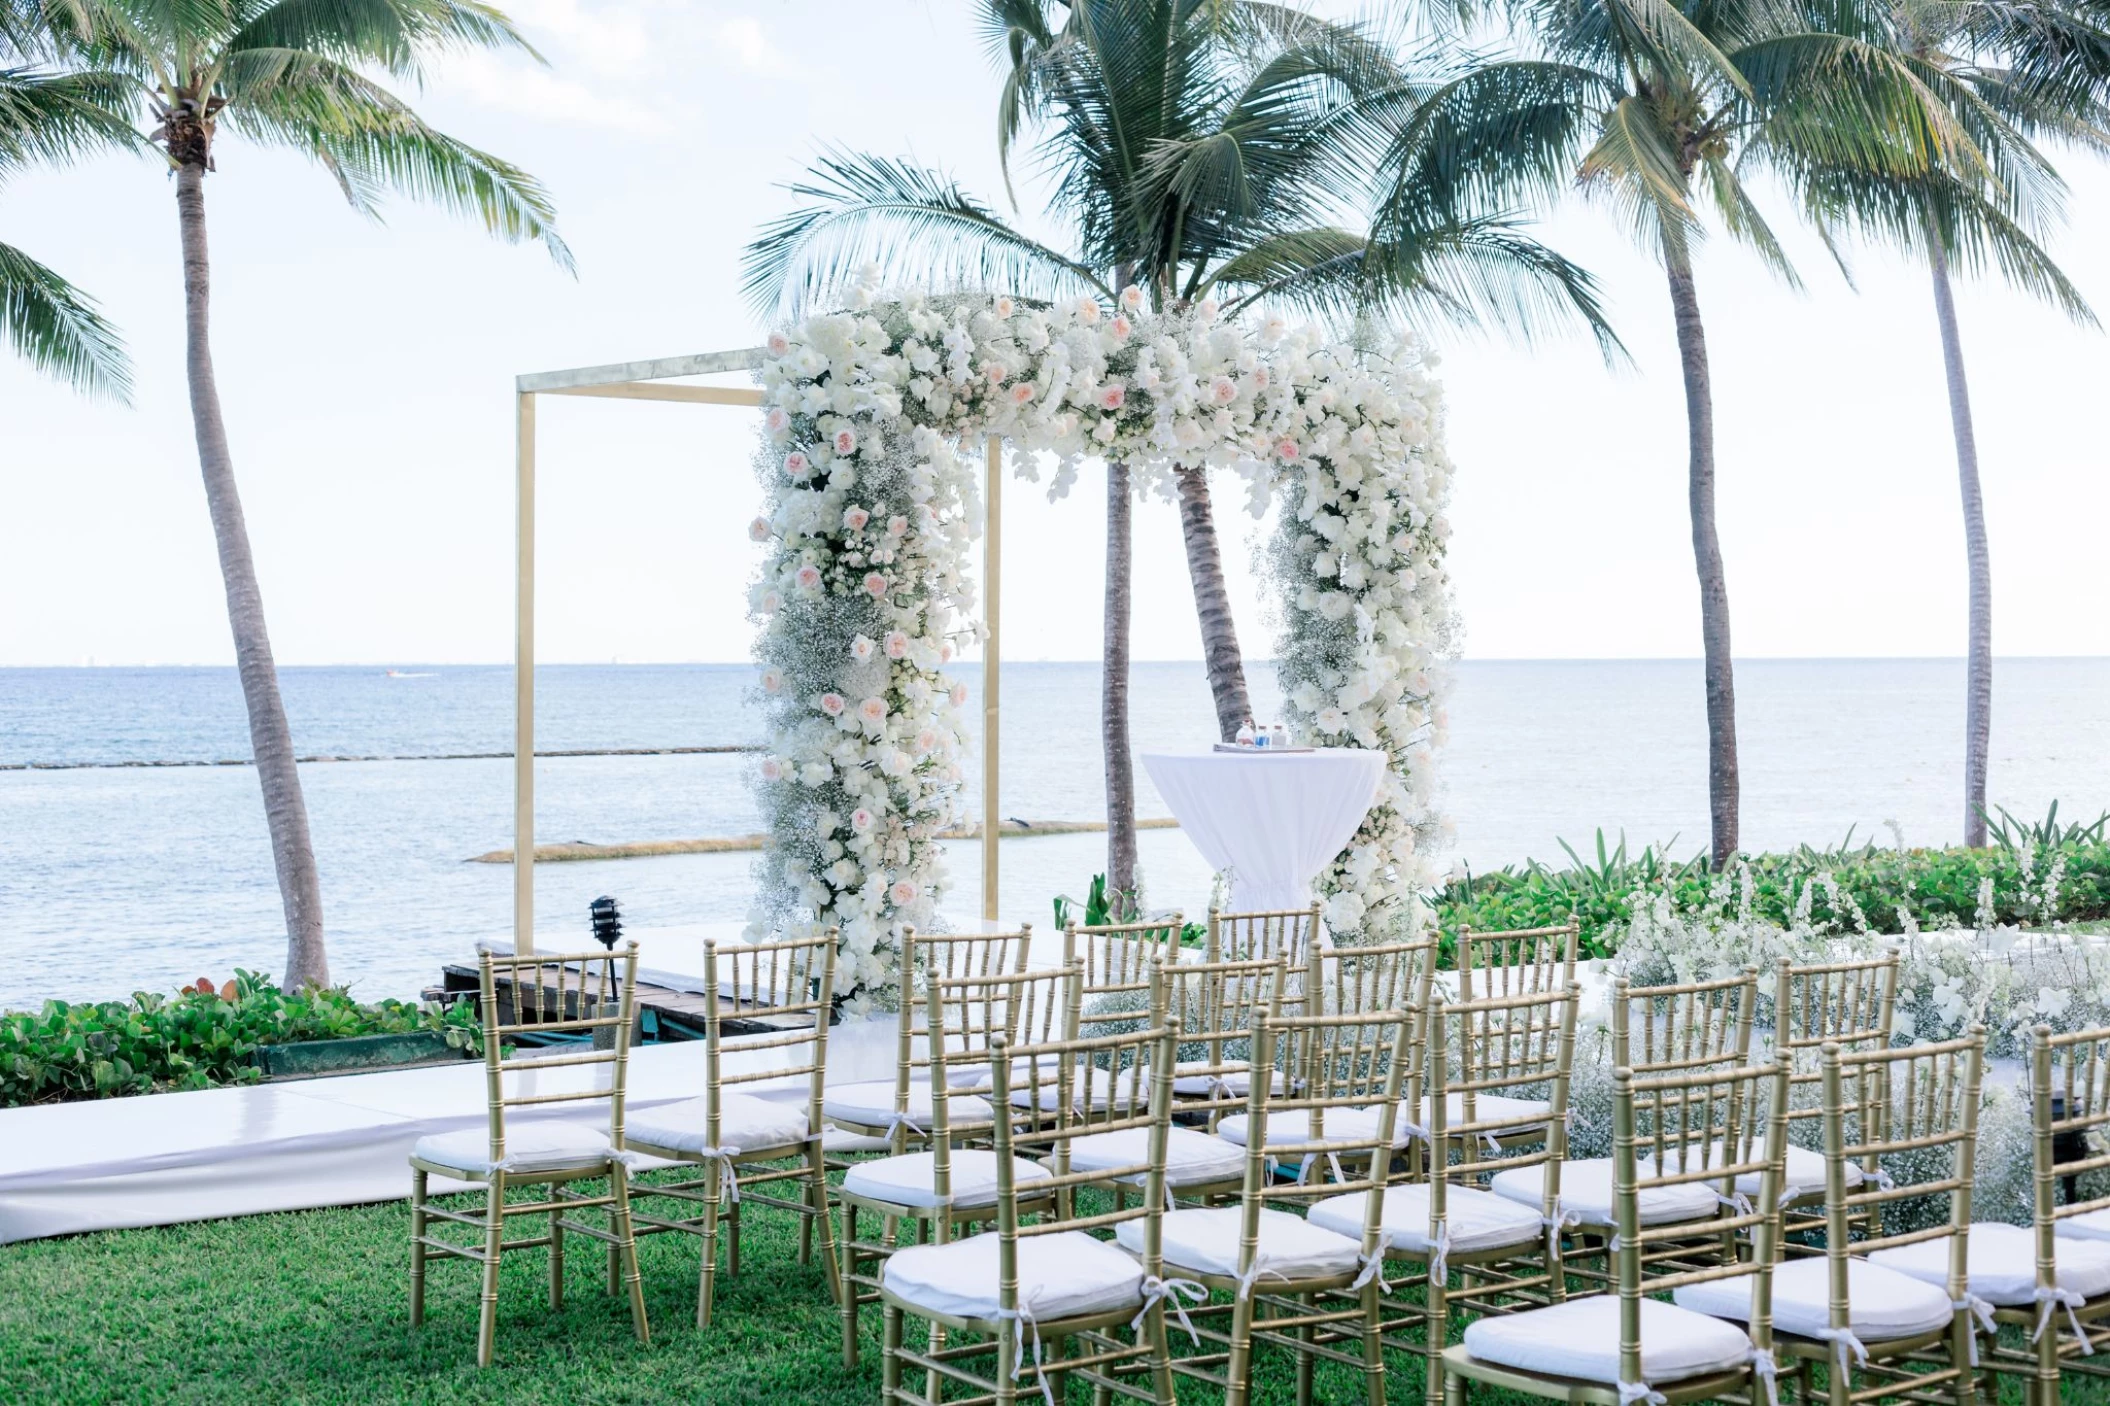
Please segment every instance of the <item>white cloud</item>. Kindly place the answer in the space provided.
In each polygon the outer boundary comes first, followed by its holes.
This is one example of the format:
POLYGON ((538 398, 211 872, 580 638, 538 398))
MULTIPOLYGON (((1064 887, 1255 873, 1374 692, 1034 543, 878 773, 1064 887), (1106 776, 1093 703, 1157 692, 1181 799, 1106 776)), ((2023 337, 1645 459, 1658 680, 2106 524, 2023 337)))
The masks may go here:
POLYGON ((786 65, 783 56, 771 45, 758 20, 750 16, 723 21, 717 28, 717 37, 720 48, 736 59, 741 67, 755 72, 772 73, 784 71, 786 65))
POLYGON ((674 115, 616 92, 614 83, 601 88, 569 79, 519 59, 478 53, 458 56, 448 63, 444 76, 451 89, 498 110, 575 125, 644 134, 665 134, 676 126, 674 115))

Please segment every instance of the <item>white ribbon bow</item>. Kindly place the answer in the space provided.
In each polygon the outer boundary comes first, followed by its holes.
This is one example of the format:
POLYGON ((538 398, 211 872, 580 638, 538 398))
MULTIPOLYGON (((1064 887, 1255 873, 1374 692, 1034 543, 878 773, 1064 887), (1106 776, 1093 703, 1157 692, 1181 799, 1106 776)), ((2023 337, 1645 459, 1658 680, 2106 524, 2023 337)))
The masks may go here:
MULTIPOLYGON (((1998 1329, 1994 1314, 1994 1306, 1987 1300, 1966 1292, 1962 1297, 1952 1302, 1952 1308, 1972 1315, 1976 1320, 1977 1327, 1989 1336, 1996 1336, 1998 1329)), ((1979 1345, 1977 1341, 1977 1331, 1972 1331, 1969 1340, 1970 1363, 1975 1369, 1979 1364, 1979 1345)))
POLYGON ((1251 1268, 1236 1277, 1238 1287, 1236 1297, 1241 1300, 1251 1296, 1255 1289, 1258 1279, 1265 1275, 1286 1281, 1288 1277, 1264 1266, 1257 1260, 1251 1268))
POLYGON ((1850 1370, 1849 1355, 1853 1360, 1854 1365, 1866 1366, 1869 1360, 1868 1350, 1849 1327, 1823 1329, 1814 1334, 1817 1339, 1832 1342, 1841 1372, 1850 1370))
POLYGON ((729 1203, 736 1204, 740 1201, 740 1189, 735 1160, 743 1150, 736 1146, 717 1147, 707 1146, 697 1149, 696 1155, 706 1160, 717 1160, 722 1162, 727 1184, 729 1203))
POLYGON ((1874 1181, 1879 1190, 1886 1192, 1896 1189, 1897 1184, 1891 1174, 1886 1170, 1879 1167, 1874 1174, 1874 1181))
POLYGON ((1166 1279, 1146 1274, 1142 1282, 1143 1305, 1131 1322, 1131 1331, 1139 1333, 1152 1303, 1163 1302, 1168 1306, 1195 1345, 1199 1346, 1199 1334, 1188 1315, 1182 1295, 1197 1303, 1205 1301, 1208 1295, 1205 1286, 1195 1281, 1186 1279, 1166 1279))
POLYGON ((1044 1346, 1030 1308, 1022 1304, 1016 1309, 998 1309, 994 1316, 999 1321, 1012 1321, 1014 1333, 1014 1363, 1011 1375, 1014 1383, 1023 1376, 1026 1364, 1026 1333, 1031 1329, 1033 1356, 1033 1366, 1046 1406, 1057 1406, 1043 1367, 1044 1346))
POLYGON ((1383 1269, 1391 1242, 1391 1235, 1388 1230, 1380 1229, 1374 1249, 1370 1254, 1359 1254, 1360 1271, 1350 1286, 1351 1291, 1361 1291, 1375 1277, 1380 1293, 1390 1293, 1391 1286, 1384 1276, 1383 1269))
POLYGON ((1667 1406, 1667 1398, 1645 1382, 1628 1382, 1622 1381, 1617 1384, 1617 1393, 1622 1406, 1636 1406, 1641 1403, 1647 1406, 1667 1406))
POLYGON ((1440 1286, 1447 1283, 1447 1259, 1451 1246, 1447 1220, 1438 1226, 1436 1237, 1427 1265, 1430 1286, 1440 1286))
POLYGON ((1719 1192, 1713 1193, 1719 1205, 1735 1212, 1738 1216, 1747 1217, 1755 1214, 1754 1208, 1748 1196, 1739 1190, 1726 1196, 1719 1192))
POLYGON ((1410 1142, 1415 1140, 1430 1141, 1432 1137, 1429 1128, 1411 1121, 1395 1123, 1396 1130, 1403 1139, 1410 1142))
POLYGON ((885 1124, 885 1135, 890 1141, 896 1132, 904 1129, 919 1137, 926 1135, 926 1130, 914 1120, 912 1116, 906 1112, 895 1112, 889 1114, 885 1124))
POLYGON ((2085 1295, 2060 1287, 2038 1287, 2033 1296, 2040 1306, 2039 1321, 2031 1338, 2032 1344, 2039 1340, 2051 1322, 2055 1309, 2063 1308, 2076 1335, 2083 1355, 2093 1355, 2094 1350, 2088 1334, 2075 1310, 2086 1303, 2085 1295))
POLYGON ((1779 1406, 1779 1397, 1777 1384, 1778 1368, 1776 1360, 1769 1350, 1754 1348, 1750 1364, 1755 1377, 1764 1384, 1770 1406, 1779 1406))

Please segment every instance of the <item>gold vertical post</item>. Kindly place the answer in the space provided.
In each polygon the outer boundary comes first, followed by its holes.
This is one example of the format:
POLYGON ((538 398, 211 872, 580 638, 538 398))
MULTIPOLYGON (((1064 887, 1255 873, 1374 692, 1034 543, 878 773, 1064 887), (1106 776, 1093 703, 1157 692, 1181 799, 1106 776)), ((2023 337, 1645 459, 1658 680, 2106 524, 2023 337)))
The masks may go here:
POLYGON ((985 640, 983 658, 982 816, 981 828, 983 915, 987 921, 999 918, 999 840, 1001 817, 999 785, 1001 540, 1001 498, 1003 447, 1001 439, 993 436, 988 440, 985 480, 984 601, 985 640))
POLYGON ((516 953, 526 955, 534 951, 534 649, 536 396, 533 392, 517 393, 516 556, 516 663, 514 775, 514 944, 516 953))

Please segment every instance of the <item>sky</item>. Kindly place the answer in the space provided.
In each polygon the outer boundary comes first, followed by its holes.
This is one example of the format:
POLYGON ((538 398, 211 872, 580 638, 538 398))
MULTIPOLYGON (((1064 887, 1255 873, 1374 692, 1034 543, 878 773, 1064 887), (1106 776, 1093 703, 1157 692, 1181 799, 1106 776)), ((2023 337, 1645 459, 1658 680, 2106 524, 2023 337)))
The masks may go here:
MULTIPOLYGON (((216 368, 277 656, 284 663, 504 662, 512 653, 512 378, 522 372, 750 346, 768 326, 739 296, 740 248, 794 199, 784 190, 828 143, 941 165, 993 203, 1004 204, 992 121, 998 83, 963 0, 517 0, 506 7, 549 63, 482 55, 449 60, 414 99, 434 125, 527 167, 551 188, 579 271, 402 199, 377 224, 349 211, 325 174, 298 158, 224 139, 208 186, 216 368)), ((1715 374, 1721 530, 1740 657, 1952 656, 1964 647, 1965 578, 1954 460, 1927 274, 1875 250, 1856 257, 1851 288, 1813 238, 1787 238, 1806 287, 1797 292, 1722 240, 1702 251, 1697 276, 1715 374)), ((1611 371, 1579 334, 1527 348, 1433 324, 1419 329, 1442 353, 1456 481, 1452 559, 1470 658, 1696 657, 1700 639, 1686 507, 1683 397, 1663 280, 1602 208, 1575 201, 1544 223, 1544 238, 1597 273, 1634 364, 1611 371)), ((139 390, 130 409, 86 400, 0 356, 0 665, 230 663, 233 655, 187 413, 173 184, 151 162, 111 156, 0 188, 0 238, 39 256, 100 299, 134 353, 139 390)), ((543 398, 539 652, 545 661, 735 660, 747 657, 754 416, 727 408, 543 398)), ((1994 285, 1965 285, 1959 297, 1993 544, 1996 650, 2009 655, 2110 654, 2110 612, 2100 608, 2101 533, 2110 509, 2100 398, 2110 341, 1994 285)), ((1017 659, 1097 657, 1104 501, 1089 473, 1061 504, 1017 483, 1005 499, 1006 655, 1017 659)), ((1175 513, 1155 502, 1136 514, 1136 658, 1200 657, 1175 513)), ((2097 307, 2110 307, 2110 172, 2067 154, 2071 220, 2054 253, 2097 307)), ((1226 493, 1219 511, 1239 628, 1250 655, 1273 648, 1248 544, 1255 527, 1226 493)), ((1014 218, 1046 238, 1062 238, 1028 178, 1014 218)))

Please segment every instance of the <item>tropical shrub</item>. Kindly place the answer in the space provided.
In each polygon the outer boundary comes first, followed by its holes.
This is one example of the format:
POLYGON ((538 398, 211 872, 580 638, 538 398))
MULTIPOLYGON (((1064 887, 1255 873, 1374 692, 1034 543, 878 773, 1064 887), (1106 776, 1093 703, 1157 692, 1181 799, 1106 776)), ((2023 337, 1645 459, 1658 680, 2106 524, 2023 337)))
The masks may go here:
POLYGON ((40 1012, 0 1012, 0 1107, 253 1083, 262 1077, 252 1057, 260 1045, 432 1030, 445 1035, 450 1048, 479 1052, 480 1030, 473 1003, 465 999, 444 1007, 436 1002, 357 1002, 342 988, 312 989, 289 995, 261 975, 240 970, 224 997, 206 981, 171 996, 137 991, 130 1000, 89 1003, 46 1002, 40 1012))

